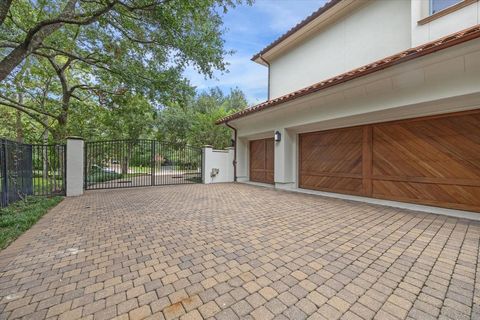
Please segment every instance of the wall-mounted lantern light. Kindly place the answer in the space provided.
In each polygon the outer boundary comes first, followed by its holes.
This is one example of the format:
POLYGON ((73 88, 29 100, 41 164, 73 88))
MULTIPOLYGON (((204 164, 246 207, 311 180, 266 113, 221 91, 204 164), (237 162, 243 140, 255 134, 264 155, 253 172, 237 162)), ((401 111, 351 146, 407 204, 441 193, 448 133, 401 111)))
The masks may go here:
POLYGON ((274 135, 274 138, 275 142, 280 142, 281 140, 281 133, 278 131, 276 131, 274 135))

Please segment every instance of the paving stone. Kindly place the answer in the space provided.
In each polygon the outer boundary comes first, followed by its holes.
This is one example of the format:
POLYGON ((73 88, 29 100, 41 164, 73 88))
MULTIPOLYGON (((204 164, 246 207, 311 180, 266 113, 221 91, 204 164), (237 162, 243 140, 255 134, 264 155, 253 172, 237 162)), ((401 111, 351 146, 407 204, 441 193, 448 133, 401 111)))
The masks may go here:
POLYGON ((307 314, 302 311, 302 310, 295 306, 292 306, 288 308, 282 313, 289 319, 298 319, 300 320, 305 319, 307 318, 307 314))
POLYGON ((237 315, 241 317, 245 316, 249 314, 250 314, 253 309, 251 305, 246 301, 244 300, 242 300, 238 302, 231 306, 232 310, 234 310, 237 315))
POLYGON ((226 320, 241 319, 237 315, 232 309, 228 308, 221 311, 215 315, 215 319, 220 320, 226 320))
POLYGON ((246 300, 251 306, 255 309, 264 304, 267 301, 257 292, 247 297, 246 300))
POLYGON ((221 309, 218 306, 214 301, 211 301, 199 307, 199 310, 202 315, 204 318, 208 318, 213 316, 218 313, 221 309))
POLYGON ((265 306, 261 306, 251 312, 253 319, 260 320, 266 320, 273 319, 274 317, 274 316, 265 306))
POLYGON ((139 308, 135 309, 134 309, 129 312, 129 316, 130 320, 141 320, 146 318, 151 314, 151 310, 149 306, 146 305, 139 308))
POLYGON ((114 319, 117 314, 117 310, 116 306, 111 306, 96 312, 93 316, 94 319, 97 320, 101 320, 114 319))
POLYGON ((287 309, 287 306, 278 299, 276 298, 275 298, 265 303, 265 307, 268 309, 275 315, 281 314, 283 311, 287 309))
POLYGON ((179 318, 182 320, 203 320, 203 318, 197 309, 187 313, 179 318))
POLYGON ((272 299, 278 295, 278 294, 273 288, 269 287, 265 287, 261 289, 260 288, 259 292, 267 301, 272 299))
POLYGON ((305 314, 310 315, 314 313, 317 309, 316 305, 306 298, 304 298, 297 302, 295 306, 305 313, 305 314))
POLYGON ((58 318, 58 320, 71 320, 80 319, 82 316, 83 311, 83 307, 81 307, 62 313, 58 318))

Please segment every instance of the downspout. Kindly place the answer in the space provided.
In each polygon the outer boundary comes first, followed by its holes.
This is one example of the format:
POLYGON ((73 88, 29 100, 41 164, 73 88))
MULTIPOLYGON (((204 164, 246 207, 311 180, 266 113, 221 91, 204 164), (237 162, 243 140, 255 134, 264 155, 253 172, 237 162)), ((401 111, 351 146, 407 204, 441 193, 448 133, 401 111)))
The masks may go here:
POLYGON ((234 134, 234 158, 233 162, 234 170, 234 182, 237 182, 237 129, 232 126, 227 122, 224 124, 228 127, 233 130, 234 134))
POLYGON ((267 82, 268 80, 267 89, 267 100, 270 100, 270 63, 266 60, 264 59, 262 55, 260 55, 259 58, 260 59, 268 66, 268 77, 267 82))

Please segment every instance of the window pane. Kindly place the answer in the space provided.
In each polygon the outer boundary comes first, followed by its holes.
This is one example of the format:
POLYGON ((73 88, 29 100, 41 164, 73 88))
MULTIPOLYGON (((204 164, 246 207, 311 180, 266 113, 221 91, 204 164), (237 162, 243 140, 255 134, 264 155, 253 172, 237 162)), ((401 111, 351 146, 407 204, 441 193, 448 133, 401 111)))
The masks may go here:
POLYGON ((442 10, 453 5, 462 1, 463 0, 431 0, 431 12, 432 14, 442 10))

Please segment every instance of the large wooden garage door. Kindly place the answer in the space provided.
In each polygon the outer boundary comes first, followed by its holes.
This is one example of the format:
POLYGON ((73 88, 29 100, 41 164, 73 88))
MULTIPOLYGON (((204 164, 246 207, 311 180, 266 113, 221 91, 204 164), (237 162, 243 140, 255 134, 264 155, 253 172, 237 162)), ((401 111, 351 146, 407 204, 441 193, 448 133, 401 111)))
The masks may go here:
POLYGON ((467 112, 392 122, 310 133, 300 135, 300 187, 304 188, 367 196, 377 198, 425 204, 465 210, 480 211, 480 111, 467 112))
POLYGON ((250 180, 256 182, 269 183, 274 184, 274 141, 272 137, 268 139, 254 140, 250 141, 250 180))

